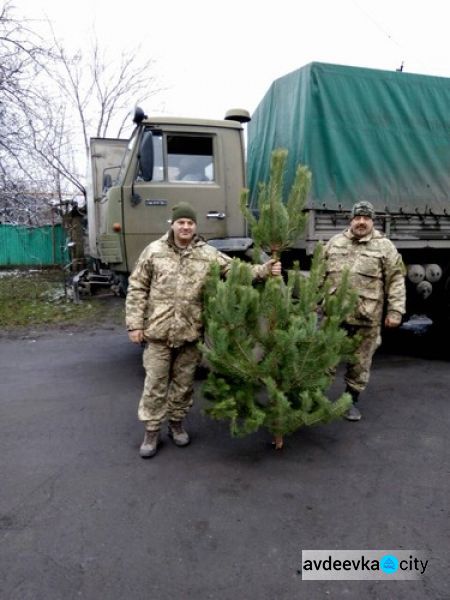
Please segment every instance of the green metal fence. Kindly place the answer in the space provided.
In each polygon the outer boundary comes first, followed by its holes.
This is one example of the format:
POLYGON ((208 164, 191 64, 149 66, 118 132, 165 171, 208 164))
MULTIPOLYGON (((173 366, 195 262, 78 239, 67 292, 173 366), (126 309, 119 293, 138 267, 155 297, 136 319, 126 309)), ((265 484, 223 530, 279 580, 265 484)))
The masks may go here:
POLYGON ((66 243, 66 238, 64 230, 60 224, 52 226, 32 227, 9 225, 0 225, 0 266, 45 266, 66 264, 70 261, 66 243))

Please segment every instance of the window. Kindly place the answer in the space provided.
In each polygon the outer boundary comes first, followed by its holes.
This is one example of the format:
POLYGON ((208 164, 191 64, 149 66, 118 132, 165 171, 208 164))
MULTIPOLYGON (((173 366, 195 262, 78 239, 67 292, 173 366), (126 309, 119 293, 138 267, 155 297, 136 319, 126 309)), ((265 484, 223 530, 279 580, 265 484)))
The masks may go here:
POLYGON ((164 180, 163 147, 163 137, 161 131, 153 131, 150 129, 145 129, 140 143, 138 171, 136 177, 136 181, 154 181, 159 182, 164 180))
MULTIPOLYGON (((147 128, 144 131, 140 142, 138 171, 136 175, 136 181, 158 182, 167 181, 171 182, 204 183, 214 181, 213 137, 204 136, 163 134, 161 130, 147 128), (164 156, 165 143, 167 150, 166 160, 164 156)), ((132 152, 132 145, 128 151, 132 152)))
POLYGON ((210 182, 214 180, 213 141, 212 137, 187 135, 167 135, 167 142, 168 164, 168 180, 171 182, 179 181, 196 183, 203 182, 210 182))
POLYGON ((158 132, 154 132, 153 135, 154 159, 153 172, 153 176, 152 180, 158 182, 164 180, 164 175, 163 152, 163 140, 162 133, 158 132))
POLYGON ((118 182, 123 182, 129 162, 130 158, 132 155, 134 146, 136 142, 136 129, 128 143, 127 148, 122 160, 118 177, 118 182))

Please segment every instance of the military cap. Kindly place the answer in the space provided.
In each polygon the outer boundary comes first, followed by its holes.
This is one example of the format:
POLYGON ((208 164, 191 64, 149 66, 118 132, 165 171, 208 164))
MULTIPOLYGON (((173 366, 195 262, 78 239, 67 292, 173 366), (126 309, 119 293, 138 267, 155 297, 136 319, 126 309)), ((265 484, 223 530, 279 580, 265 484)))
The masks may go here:
POLYGON ((186 202, 181 202, 174 206, 172 212, 172 217, 171 222, 173 223, 177 220, 183 218, 191 219, 192 221, 197 222, 197 217, 196 213, 190 204, 186 202))
POLYGON ((351 211, 351 217, 352 219, 357 216, 367 216, 374 220, 375 215, 375 211, 373 206, 370 202, 366 201, 361 201, 354 204, 351 211))

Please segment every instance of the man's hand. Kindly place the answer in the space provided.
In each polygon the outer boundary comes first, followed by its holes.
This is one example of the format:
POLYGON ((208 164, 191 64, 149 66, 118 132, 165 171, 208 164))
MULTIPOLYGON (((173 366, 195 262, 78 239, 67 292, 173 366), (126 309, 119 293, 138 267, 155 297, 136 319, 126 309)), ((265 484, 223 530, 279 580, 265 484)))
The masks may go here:
POLYGON ((276 261, 273 259, 271 259, 264 264, 269 267, 272 276, 276 276, 281 275, 282 270, 282 266, 280 261, 276 261))
POLYGON ((141 344, 144 340, 144 331, 141 329, 134 329, 136 330, 132 330, 128 331, 128 336, 130 341, 137 344, 141 344))
POLYGON ((402 317, 400 313, 395 312, 391 312, 386 315, 385 319, 384 324, 386 328, 393 328, 398 327, 401 323, 402 317))

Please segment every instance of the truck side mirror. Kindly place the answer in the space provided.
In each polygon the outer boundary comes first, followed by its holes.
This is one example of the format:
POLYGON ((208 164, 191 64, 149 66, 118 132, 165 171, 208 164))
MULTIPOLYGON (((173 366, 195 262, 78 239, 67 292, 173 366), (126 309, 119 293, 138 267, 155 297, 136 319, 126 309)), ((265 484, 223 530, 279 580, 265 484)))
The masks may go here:
POLYGON ((148 130, 144 132, 140 145, 139 156, 140 173, 141 172, 144 181, 152 181, 153 177, 154 158, 153 137, 151 131, 148 130))
POLYGON ((104 173, 103 176, 103 192, 105 192, 110 188, 111 188, 113 183, 112 179, 111 174, 107 173, 104 173))

